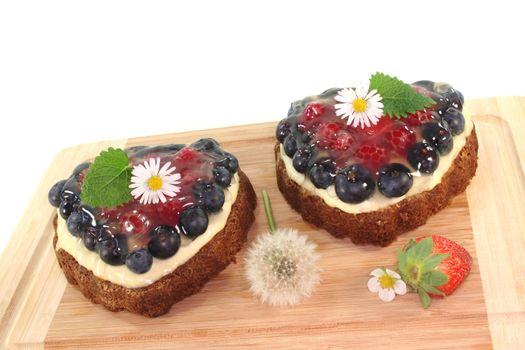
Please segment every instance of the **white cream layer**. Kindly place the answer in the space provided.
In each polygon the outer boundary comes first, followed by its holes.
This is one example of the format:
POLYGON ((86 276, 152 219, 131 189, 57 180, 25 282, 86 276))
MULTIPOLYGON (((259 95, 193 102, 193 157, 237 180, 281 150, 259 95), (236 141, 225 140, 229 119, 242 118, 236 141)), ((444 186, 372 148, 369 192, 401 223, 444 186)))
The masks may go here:
POLYGON ((136 274, 129 270, 125 265, 115 266, 107 264, 101 260, 97 253, 89 250, 83 244, 82 239, 71 235, 67 229, 65 220, 58 216, 57 231, 58 240, 56 246, 56 250, 63 249, 75 258, 80 265, 93 272, 95 276, 119 285, 129 288, 136 288, 148 286, 164 276, 170 273, 190 259, 220 231, 225 227, 231 208, 237 197, 239 186, 239 178, 237 173, 233 176, 231 186, 224 190, 225 196, 225 202, 220 212, 209 215, 209 224, 207 230, 193 241, 181 236, 181 245, 177 253, 170 258, 164 260, 153 258, 153 263, 151 269, 147 272, 143 274, 136 274))
POLYGON ((316 188, 308 177, 301 173, 297 172, 293 166, 292 161, 285 153, 282 144, 280 147, 280 157, 284 162, 288 176, 295 182, 310 192, 322 198, 327 205, 338 208, 345 212, 355 214, 369 212, 384 208, 401 201, 407 197, 419 193, 430 190, 440 183, 443 176, 447 171, 464 146, 467 138, 471 133, 473 129, 473 123, 469 113, 464 108, 463 112, 465 119, 465 128, 462 134, 453 137, 453 148, 451 152, 444 156, 440 156, 439 164, 435 172, 431 175, 422 174, 417 171, 412 173, 413 177, 413 187, 403 196, 395 198, 389 198, 383 195, 376 189, 370 198, 358 204, 352 204, 341 201, 337 196, 334 185, 329 186, 327 189, 322 189, 316 188))

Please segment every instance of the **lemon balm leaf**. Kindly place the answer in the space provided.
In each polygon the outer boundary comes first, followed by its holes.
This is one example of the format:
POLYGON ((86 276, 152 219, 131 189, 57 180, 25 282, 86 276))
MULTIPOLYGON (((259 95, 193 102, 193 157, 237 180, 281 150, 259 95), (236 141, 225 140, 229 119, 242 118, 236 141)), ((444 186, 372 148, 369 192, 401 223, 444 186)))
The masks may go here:
POLYGON ((85 176, 80 195, 82 202, 88 205, 96 208, 107 207, 114 207, 129 202, 132 198, 129 187, 131 179, 131 168, 128 156, 122 149, 109 148, 108 150, 102 152, 94 160, 85 176))

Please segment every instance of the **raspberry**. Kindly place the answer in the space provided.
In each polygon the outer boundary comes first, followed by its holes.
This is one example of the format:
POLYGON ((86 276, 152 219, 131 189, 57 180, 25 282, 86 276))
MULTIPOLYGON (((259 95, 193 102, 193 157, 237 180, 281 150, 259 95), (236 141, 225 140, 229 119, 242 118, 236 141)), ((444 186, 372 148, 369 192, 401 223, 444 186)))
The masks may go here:
POLYGON ((182 210, 182 206, 180 202, 176 199, 172 197, 173 198, 167 198, 167 201, 164 203, 159 203, 157 206, 157 212, 161 221, 166 224, 173 226, 176 226, 179 222, 179 217, 182 210))
POLYGON ((321 103, 309 103, 305 108, 298 124, 297 127, 299 131, 304 132, 316 133, 321 125, 321 117, 326 113, 329 108, 330 107, 326 105, 321 103))
POLYGON ((123 215, 120 219, 120 228, 122 233, 127 234, 136 234, 140 235, 148 233, 152 225, 151 213, 147 213, 142 209, 135 209, 130 211, 123 215))
POLYGON ((359 146, 355 154, 355 156, 359 159, 372 170, 375 172, 379 169, 379 167, 387 163, 390 157, 388 152, 386 148, 380 144, 374 143, 365 142, 359 146))
POLYGON ((396 123, 390 129, 384 136, 387 143, 395 152, 402 156, 406 156, 408 150, 416 141, 416 136, 414 131, 407 126, 401 123, 396 123))
POLYGON ((303 114, 303 121, 307 123, 313 121, 313 120, 318 118, 323 115, 326 110, 326 106, 324 104, 320 103, 309 103, 305 108, 303 114))
POLYGON ((414 127, 421 126, 419 125, 425 124, 435 119, 435 116, 432 114, 433 110, 431 109, 423 109, 412 114, 408 115, 408 117, 404 120, 407 125, 414 127))
POLYGON ((337 140, 337 134, 343 127, 343 125, 338 123, 332 122, 328 122, 328 123, 321 125, 318 130, 315 137, 316 146, 320 149, 330 149, 337 140))
POLYGON ((359 126, 354 128, 355 127, 350 126, 348 127, 350 131, 355 130, 365 133, 369 135, 374 135, 379 134, 383 131, 390 125, 394 122, 393 121, 387 114, 379 119, 378 123, 369 127, 365 127, 364 129, 359 126))
POLYGON ((355 142, 354 138, 349 131, 345 130, 339 130, 337 133, 337 137, 336 141, 331 144, 331 148, 334 150, 343 151, 345 151, 351 148, 355 142))
POLYGON ((175 158, 178 159, 186 161, 190 161, 195 159, 199 156, 199 152, 194 149, 190 147, 184 147, 176 154, 175 158))

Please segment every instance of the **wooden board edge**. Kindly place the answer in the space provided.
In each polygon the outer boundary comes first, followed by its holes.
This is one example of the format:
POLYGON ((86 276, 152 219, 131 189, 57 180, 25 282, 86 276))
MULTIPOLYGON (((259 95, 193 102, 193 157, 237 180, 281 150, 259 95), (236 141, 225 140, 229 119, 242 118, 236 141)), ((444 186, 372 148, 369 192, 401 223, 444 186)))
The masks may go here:
POLYGON ((522 292, 525 288, 525 281, 520 276, 525 276, 525 265, 515 263, 522 260, 525 247, 522 230, 525 225, 525 217, 522 212, 525 201, 525 177, 508 120, 495 115, 476 115, 474 119, 480 142, 479 157, 479 169, 494 169, 490 166, 495 164, 499 167, 493 171, 478 172, 467 190, 472 226, 483 286, 489 324, 494 347, 502 349, 514 348, 519 344, 525 343, 525 297, 522 292), (509 181, 501 177, 505 174, 513 174, 516 178, 509 181), (497 215, 486 215, 487 212, 497 213, 497 215))

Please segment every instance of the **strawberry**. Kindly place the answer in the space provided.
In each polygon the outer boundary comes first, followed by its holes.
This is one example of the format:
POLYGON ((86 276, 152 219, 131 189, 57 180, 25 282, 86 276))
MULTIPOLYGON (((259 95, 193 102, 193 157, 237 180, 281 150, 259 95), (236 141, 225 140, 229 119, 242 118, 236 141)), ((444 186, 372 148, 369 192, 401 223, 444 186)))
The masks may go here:
POLYGON ((386 141, 388 146, 401 156, 406 156, 408 150, 416 141, 416 136, 414 131, 407 126, 402 123, 395 123, 386 133, 384 137, 386 141))
POLYGON ((434 235, 426 237, 420 237, 415 240, 411 240, 403 250, 398 250, 398 269, 403 280, 418 293, 424 308, 428 308, 431 302, 431 297, 436 298, 451 295, 467 277, 470 271, 472 264, 472 258, 466 249, 457 243, 445 237, 434 235))

